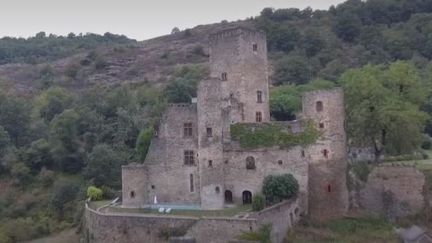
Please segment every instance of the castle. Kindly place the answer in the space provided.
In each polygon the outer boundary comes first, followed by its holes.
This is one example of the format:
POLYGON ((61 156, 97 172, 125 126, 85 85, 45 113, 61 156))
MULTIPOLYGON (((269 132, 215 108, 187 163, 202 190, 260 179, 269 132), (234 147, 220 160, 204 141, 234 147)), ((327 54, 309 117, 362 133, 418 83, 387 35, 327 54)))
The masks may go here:
POLYGON ((210 78, 199 83, 197 100, 189 104, 172 104, 167 107, 150 146, 148 154, 143 164, 133 164, 122 167, 122 207, 140 207, 153 204, 156 196, 158 203, 173 204, 196 205, 202 209, 220 209, 232 205, 250 204, 254 194, 261 192, 264 178, 269 175, 292 174, 299 182, 299 214, 318 219, 334 218, 344 215, 348 209, 348 191, 346 185, 346 166, 347 156, 343 91, 338 89, 309 92, 303 95, 302 104, 303 110, 296 121, 276 123, 295 133, 303 132, 308 120, 312 122, 321 135, 314 144, 285 147, 279 146, 252 148, 245 148, 231 136, 232 125, 239 124, 256 127, 267 124, 277 124, 270 121, 269 100, 269 89, 266 36, 261 32, 244 28, 236 28, 217 33, 210 36, 209 52, 210 56, 210 78))

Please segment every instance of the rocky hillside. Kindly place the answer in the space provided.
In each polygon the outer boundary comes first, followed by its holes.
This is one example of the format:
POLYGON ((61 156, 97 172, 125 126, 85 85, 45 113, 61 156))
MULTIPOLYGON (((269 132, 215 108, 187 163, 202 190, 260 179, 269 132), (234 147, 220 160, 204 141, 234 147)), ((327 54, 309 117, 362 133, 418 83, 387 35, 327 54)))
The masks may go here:
POLYGON ((102 46, 53 61, 34 64, 16 63, 11 63, 0 65, 0 87, 5 90, 15 90, 21 93, 30 94, 34 93, 43 86, 55 84, 76 90, 84 89, 94 85, 117 84, 125 82, 136 83, 144 82, 153 84, 157 86, 164 86, 175 69, 182 65, 191 64, 206 65, 208 58, 208 37, 210 33, 237 26, 252 26, 250 21, 243 21, 239 22, 203 25, 176 33, 132 44, 115 44, 108 46, 102 46))

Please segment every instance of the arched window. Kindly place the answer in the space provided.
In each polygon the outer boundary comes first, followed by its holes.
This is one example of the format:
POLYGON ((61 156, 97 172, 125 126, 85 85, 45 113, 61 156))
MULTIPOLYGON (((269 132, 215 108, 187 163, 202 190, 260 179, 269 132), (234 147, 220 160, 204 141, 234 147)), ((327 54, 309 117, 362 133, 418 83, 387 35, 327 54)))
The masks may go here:
POLYGON ((233 196, 231 191, 230 190, 226 190, 225 193, 225 203, 229 203, 227 204, 233 203, 233 196))
POLYGON ((243 203, 244 204, 251 204, 252 202, 252 193, 249 191, 243 191, 242 195, 243 203))
POLYGON ((319 112, 323 111, 323 102, 321 101, 317 101, 316 104, 316 111, 319 112))
POLYGON ((255 170, 256 168, 255 162, 255 158, 251 156, 250 156, 246 158, 246 169, 251 170, 255 170))

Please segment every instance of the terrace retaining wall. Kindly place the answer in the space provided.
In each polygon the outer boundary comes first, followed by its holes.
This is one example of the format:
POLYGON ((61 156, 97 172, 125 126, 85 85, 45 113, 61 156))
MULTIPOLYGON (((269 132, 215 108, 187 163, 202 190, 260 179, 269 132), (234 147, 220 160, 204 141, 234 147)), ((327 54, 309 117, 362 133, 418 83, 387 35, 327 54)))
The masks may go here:
POLYGON ((239 235, 243 232, 257 231, 263 224, 272 223, 271 240, 275 243, 283 242, 287 230, 299 220, 297 199, 283 202, 260 212, 247 214, 242 218, 218 218, 201 217, 203 218, 168 215, 152 215, 124 213, 103 213, 92 209, 86 205, 85 216, 85 242, 92 243, 110 243, 121 242, 136 243, 141 242, 157 243, 178 242, 182 242, 182 238, 170 238, 168 232, 169 230, 180 233, 172 236, 181 236, 183 233, 185 242, 208 243, 225 243, 237 239, 239 235))

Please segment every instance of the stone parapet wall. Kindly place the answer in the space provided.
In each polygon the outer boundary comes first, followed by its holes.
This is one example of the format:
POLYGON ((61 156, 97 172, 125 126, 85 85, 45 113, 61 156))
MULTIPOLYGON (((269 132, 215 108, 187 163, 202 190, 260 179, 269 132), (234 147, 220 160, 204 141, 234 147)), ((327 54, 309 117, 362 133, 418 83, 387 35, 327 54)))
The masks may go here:
POLYGON ((244 232, 258 231, 263 225, 270 223, 272 224, 271 238, 273 243, 279 243, 283 242, 288 229, 294 225, 300 219, 297 200, 289 200, 273 206, 256 213, 251 213, 243 218, 201 217, 203 218, 168 215, 160 215, 121 213, 102 213, 92 209, 86 205, 85 214, 85 242, 92 243, 115 243, 119 242, 138 243, 147 242, 156 243, 179 242, 214 243, 224 243, 234 241, 244 232), (165 238, 163 233, 170 229, 176 231, 185 231, 185 235, 169 238, 165 238))

